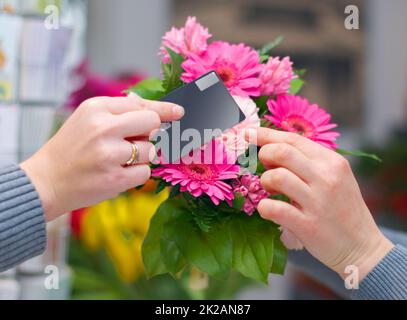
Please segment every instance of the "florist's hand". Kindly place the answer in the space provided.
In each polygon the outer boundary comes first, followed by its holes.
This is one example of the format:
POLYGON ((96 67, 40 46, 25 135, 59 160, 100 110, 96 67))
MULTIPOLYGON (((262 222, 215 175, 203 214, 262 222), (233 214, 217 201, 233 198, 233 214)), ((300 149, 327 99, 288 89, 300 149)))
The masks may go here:
POLYGON ((375 223, 364 201, 348 161, 341 155, 297 134, 262 128, 248 134, 248 140, 261 146, 259 158, 268 170, 261 176, 261 183, 266 190, 272 193, 283 193, 291 199, 291 204, 277 200, 267 199, 262 200, 257 209, 263 218, 271 220, 286 228, 298 238, 309 252, 320 261, 343 277, 346 277, 345 268, 350 265, 356 265, 359 269, 359 280, 363 279, 393 247, 392 243, 384 237, 375 223))
POLYGON ((151 173, 148 165, 153 145, 148 140, 150 133, 160 127, 161 121, 172 121, 179 120, 184 114, 184 108, 170 103, 145 100, 137 96, 115 98, 105 97, 92 98, 82 103, 53 138, 32 157, 20 165, 31 179, 39 194, 45 211, 46 219, 49 221, 71 210, 95 204, 103 200, 111 198, 133 187, 144 184, 149 178, 151 173), (137 164, 133 166, 123 166, 132 157, 133 147, 129 140, 136 144, 139 156, 137 164))

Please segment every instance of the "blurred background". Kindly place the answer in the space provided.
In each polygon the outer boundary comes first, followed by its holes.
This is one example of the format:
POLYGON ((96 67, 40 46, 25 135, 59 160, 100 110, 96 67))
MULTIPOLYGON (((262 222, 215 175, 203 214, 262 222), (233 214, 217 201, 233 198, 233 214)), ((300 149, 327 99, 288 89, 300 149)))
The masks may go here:
MULTIPOLYGON (((363 150, 377 153, 384 160, 380 164, 367 160, 352 161, 365 198, 375 218, 381 225, 407 231, 407 42, 402 34, 407 28, 407 0, 324 0, 205 0, 0 0, 0 165, 24 160, 35 152, 52 134, 65 117, 85 99, 99 95, 121 95, 124 89, 148 76, 160 76, 160 62, 157 55, 162 35, 173 25, 181 27, 189 15, 196 16, 201 23, 208 27, 214 38, 237 43, 244 42, 257 48, 279 36, 285 39, 274 51, 274 55, 291 57, 297 69, 307 68, 305 78, 306 84, 301 94, 331 112, 342 133, 339 144, 342 148, 363 150), (346 5, 355 5, 359 9, 360 29, 348 30, 344 27, 346 5)), ((176 281, 166 276, 145 280, 140 254, 141 244, 148 227, 149 220, 165 195, 156 196, 151 191, 154 186, 148 185, 141 190, 128 192, 116 199, 68 215, 49 225, 48 249, 44 255, 0 275, 0 299, 197 299, 202 298, 291 299, 342 299, 342 295, 320 284, 317 277, 307 277, 290 264, 284 277, 272 276, 268 288, 234 275, 226 282, 210 281, 208 285, 198 275, 176 281), (48 290, 44 287, 46 265, 58 266, 59 288, 48 290)))

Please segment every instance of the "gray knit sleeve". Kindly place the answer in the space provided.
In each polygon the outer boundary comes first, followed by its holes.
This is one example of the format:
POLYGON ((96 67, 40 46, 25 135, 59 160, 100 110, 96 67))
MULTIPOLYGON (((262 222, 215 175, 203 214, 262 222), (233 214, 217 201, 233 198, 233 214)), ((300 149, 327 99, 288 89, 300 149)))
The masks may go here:
POLYGON ((25 173, 16 165, 10 165, 0 169, 0 272, 6 270, 19 264, 28 259, 40 254, 45 250, 46 244, 46 231, 44 213, 39 197, 34 187, 25 173))
POLYGON ((354 290, 353 293, 352 298, 357 299, 393 300, 407 300, 407 249, 400 245, 396 245, 391 252, 388 253, 382 260, 363 280, 360 285, 358 290, 354 290))
POLYGON ((388 239, 397 246, 389 253, 385 257, 368 275, 360 284, 358 290, 349 290, 345 288, 344 282, 336 273, 325 266, 309 254, 306 250, 289 252, 289 261, 291 266, 330 288, 340 296, 346 299, 407 299, 407 233, 381 227, 381 230, 388 239))

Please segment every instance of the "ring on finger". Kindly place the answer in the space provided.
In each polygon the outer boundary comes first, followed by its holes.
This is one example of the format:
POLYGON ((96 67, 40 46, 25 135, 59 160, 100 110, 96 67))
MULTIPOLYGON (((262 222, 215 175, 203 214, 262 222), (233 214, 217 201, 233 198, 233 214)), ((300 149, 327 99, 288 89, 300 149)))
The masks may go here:
POLYGON ((139 161, 139 157, 140 153, 139 146, 134 142, 130 142, 130 143, 132 147, 132 151, 130 159, 125 163, 125 166, 132 166, 138 163, 139 161))

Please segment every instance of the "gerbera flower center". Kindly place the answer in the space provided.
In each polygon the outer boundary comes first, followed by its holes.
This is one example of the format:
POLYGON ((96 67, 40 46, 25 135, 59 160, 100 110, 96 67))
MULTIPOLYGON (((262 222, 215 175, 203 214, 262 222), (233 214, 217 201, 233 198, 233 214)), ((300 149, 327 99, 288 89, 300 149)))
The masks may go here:
POLYGON ((315 128, 313 124, 302 117, 298 116, 294 115, 296 116, 290 116, 285 118, 282 122, 282 128, 287 131, 294 132, 309 138, 313 137, 315 133, 315 128))
POLYGON ((206 180, 211 178, 213 174, 213 173, 209 165, 201 164, 190 164, 192 165, 188 165, 184 166, 184 172, 185 172, 191 177, 198 180, 206 180))
POLYGON ((217 69, 218 76, 222 79, 226 86, 230 86, 234 84, 236 77, 235 78, 235 73, 232 67, 228 66, 223 66, 217 69))

